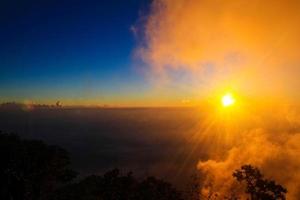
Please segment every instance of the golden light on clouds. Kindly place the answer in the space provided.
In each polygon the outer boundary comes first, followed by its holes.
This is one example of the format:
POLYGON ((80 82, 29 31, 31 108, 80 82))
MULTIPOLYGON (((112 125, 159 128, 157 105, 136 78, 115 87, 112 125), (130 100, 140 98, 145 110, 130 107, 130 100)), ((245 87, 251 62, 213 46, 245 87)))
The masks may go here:
MULTIPOLYGON (((209 106, 204 106, 207 116, 196 135, 202 140, 209 138, 218 145, 208 144, 214 148, 220 147, 224 154, 217 153, 212 155, 208 160, 200 160, 198 165, 199 169, 207 173, 207 182, 215 190, 221 192, 229 189, 232 182, 232 170, 245 163, 251 163, 262 168, 267 175, 274 177, 288 187, 288 199, 299 199, 300 163, 299 155, 300 117, 291 117, 300 114, 300 108, 291 106, 294 102, 299 103, 300 95, 299 91, 300 85, 300 0, 254 0, 250 1, 240 0, 154 0, 150 13, 144 25, 144 40, 137 50, 138 54, 152 71, 156 81, 159 74, 163 81, 158 84, 162 88, 166 82, 176 91, 188 91, 192 94, 202 94, 197 96, 200 100, 207 98, 209 106), (232 92, 220 97, 221 91, 232 91, 238 95, 238 102, 232 92), (291 169, 298 171, 291 174, 291 169)), ((192 101, 193 97, 184 96, 192 101)))
MULTIPOLYGON (((251 1, 237 0, 154 0, 150 14, 145 23, 145 42, 138 48, 137 53, 151 68, 155 73, 155 79, 158 72, 165 79, 172 79, 172 73, 177 70, 185 70, 190 72, 194 80, 192 86, 184 82, 179 83, 181 87, 187 86, 191 90, 205 91, 215 89, 232 82, 239 86, 243 92, 260 95, 288 96, 299 96, 294 86, 300 87, 300 81, 299 77, 300 71, 300 25, 300 1, 292 0, 255 0, 251 1)), ((172 81, 178 83, 177 75, 172 81)))

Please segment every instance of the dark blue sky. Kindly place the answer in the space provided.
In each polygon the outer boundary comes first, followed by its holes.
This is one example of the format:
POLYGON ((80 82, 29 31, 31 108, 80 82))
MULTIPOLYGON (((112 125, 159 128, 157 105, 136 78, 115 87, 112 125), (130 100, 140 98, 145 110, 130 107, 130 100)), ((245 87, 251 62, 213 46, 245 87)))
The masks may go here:
POLYGON ((39 0, 21 0, 17 1, 6 0, 0 2, 0 85, 1 101, 29 101, 44 102, 62 99, 79 103, 87 99, 92 99, 96 102, 107 102, 125 93, 132 92, 129 96, 144 91, 147 85, 132 64, 132 54, 136 44, 136 40, 130 28, 137 23, 141 15, 145 15, 151 0, 39 0))

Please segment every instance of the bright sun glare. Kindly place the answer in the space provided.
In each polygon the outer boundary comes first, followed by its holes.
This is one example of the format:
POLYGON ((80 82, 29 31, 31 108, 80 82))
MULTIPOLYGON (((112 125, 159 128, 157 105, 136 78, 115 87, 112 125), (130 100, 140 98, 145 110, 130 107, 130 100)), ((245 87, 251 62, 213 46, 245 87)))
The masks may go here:
POLYGON ((233 94, 228 93, 226 94, 222 97, 222 105, 225 107, 232 106, 235 102, 235 100, 233 96, 231 95, 233 94))

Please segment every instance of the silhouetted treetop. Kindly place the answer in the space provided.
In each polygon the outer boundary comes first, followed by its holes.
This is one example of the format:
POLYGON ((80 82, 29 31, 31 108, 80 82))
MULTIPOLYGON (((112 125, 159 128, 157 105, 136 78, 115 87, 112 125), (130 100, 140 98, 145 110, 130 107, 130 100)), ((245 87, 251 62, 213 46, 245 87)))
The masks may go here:
POLYGON ((117 169, 110 171, 101 176, 97 176, 95 175, 89 176, 77 183, 71 184, 58 190, 53 198, 55 200, 71 200, 75 199, 80 200, 182 200, 181 193, 177 190, 170 184, 162 180, 153 177, 149 177, 145 179, 140 181, 134 178, 131 172, 125 175, 121 175, 120 171, 117 169))
POLYGON ((233 173, 233 177, 235 177, 237 181, 242 182, 246 182, 246 193, 250 195, 251 200, 284 200, 286 199, 285 194, 286 196, 287 191, 284 187, 276 183, 275 181, 271 180, 265 179, 259 170, 259 169, 250 165, 244 165, 241 167, 242 168, 237 170, 233 173))

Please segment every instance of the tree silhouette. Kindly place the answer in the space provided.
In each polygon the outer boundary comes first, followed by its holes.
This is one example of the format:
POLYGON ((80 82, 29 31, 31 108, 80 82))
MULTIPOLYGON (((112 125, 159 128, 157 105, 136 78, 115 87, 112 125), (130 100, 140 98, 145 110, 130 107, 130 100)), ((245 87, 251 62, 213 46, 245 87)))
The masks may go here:
POLYGON ((137 196, 137 200, 164 200, 180 200, 182 199, 182 195, 179 191, 174 188, 173 188, 171 184, 164 181, 156 178, 154 177, 148 177, 148 178, 142 181, 138 186, 137 196))
MULTIPOLYGON (((92 175, 76 182, 69 183, 77 174, 69 168, 70 160, 67 152, 63 149, 57 146, 50 146, 39 140, 30 140, 22 139, 16 135, 12 134, 2 134, 0 131, 0 156, 1 160, 0 171, 0 199, 17 200, 117 200, 183 200, 183 193, 175 188, 170 183, 154 177, 150 177, 140 180, 133 177, 132 172, 122 175, 118 169, 111 170, 101 176, 97 175, 92 175)), ((233 176, 239 183, 246 183, 246 192, 250 197, 251 200, 285 200, 287 191, 284 187, 271 180, 265 179, 258 168, 248 165, 243 165, 241 168, 234 171, 233 176)), ((195 176, 192 181, 192 185, 186 193, 185 200, 197 200, 205 198, 200 195, 201 186, 199 176, 195 176)), ((241 199, 233 193, 222 199, 235 200, 241 199)), ((221 197, 216 193, 212 193, 205 199, 218 199, 221 197)))
POLYGON ((76 173, 69 168, 70 163, 68 153, 64 150, 57 146, 51 146, 47 145, 41 141, 20 139, 17 135, 11 134, 4 134, 0 133, 0 156, 1 160, 0 171, 0 199, 23 200, 29 200, 48 199, 50 194, 54 191, 59 184, 68 182, 76 176, 76 173))
POLYGON ((132 176, 132 172, 125 175, 121 175, 120 171, 117 169, 105 173, 103 176, 97 176, 95 175, 89 176, 77 183, 71 184, 62 188, 57 191, 53 198, 55 200, 74 200, 72 199, 81 200, 182 200, 181 193, 173 187, 168 183, 159 179, 153 177, 149 177, 141 181, 139 181, 132 176))
POLYGON ((237 181, 242 182, 246 182, 246 193, 250 195, 250 199, 253 200, 286 200, 285 195, 287 191, 284 187, 276 183, 275 181, 266 179, 265 180, 259 169, 250 165, 243 165, 240 169, 236 170, 233 174, 233 177, 235 177, 237 181))
POLYGON ((186 186, 187 186, 185 191, 185 195, 184 196, 186 200, 200 200, 201 198, 201 177, 199 173, 195 173, 191 175, 189 181, 186 186))

